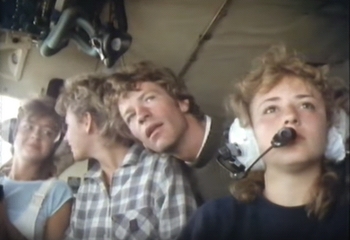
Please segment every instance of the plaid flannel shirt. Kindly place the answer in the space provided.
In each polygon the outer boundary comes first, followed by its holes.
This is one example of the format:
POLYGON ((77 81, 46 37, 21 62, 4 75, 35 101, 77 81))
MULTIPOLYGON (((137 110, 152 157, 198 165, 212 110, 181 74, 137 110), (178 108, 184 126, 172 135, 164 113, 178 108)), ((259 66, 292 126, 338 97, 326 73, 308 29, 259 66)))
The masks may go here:
POLYGON ((176 239, 185 224, 196 208, 196 203, 187 178, 183 173, 179 161, 169 157, 164 157, 156 154, 152 154, 138 145, 133 145, 125 157, 122 165, 113 175, 109 195, 102 180, 102 173, 98 163, 86 174, 83 184, 78 191, 72 213, 70 226, 67 232, 67 239, 126 239, 130 240, 157 239, 176 239))

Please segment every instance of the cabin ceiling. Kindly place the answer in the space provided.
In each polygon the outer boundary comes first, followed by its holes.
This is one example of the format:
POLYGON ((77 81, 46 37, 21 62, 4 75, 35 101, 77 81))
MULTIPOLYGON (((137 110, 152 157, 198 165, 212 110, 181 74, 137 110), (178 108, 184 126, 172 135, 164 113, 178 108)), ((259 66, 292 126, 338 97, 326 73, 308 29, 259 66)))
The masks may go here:
MULTIPOLYGON (((311 61, 317 63, 331 63, 331 73, 349 81, 349 19, 348 0, 232 0, 228 6, 227 13, 218 23, 210 39, 204 43, 197 57, 184 76, 191 91, 206 113, 224 119, 223 103, 224 97, 232 91, 231 84, 249 70, 252 60, 274 44, 283 42, 289 47, 301 52, 311 61)), ((177 74, 181 71, 196 45, 200 36, 208 26, 225 0, 125 0, 130 35, 134 38, 131 47, 120 62, 130 63, 142 60, 151 60, 157 63, 172 68, 177 74)), ((101 63, 97 64, 97 60, 85 55, 77 50, 75 44, 70 44, 67 48, 49 58, 41 57, 37 48, 30 49, 23 72, 23 79, 17 82, 11 82, 1 79, 1 83, 10 95, 25 97, 34 91, 38 94, 51 78, 64 78, 87 71, 112 71, 113 69, 106 70, 101 63), (32 83, 37 82, 38 86, 32 83)))
MULTIPOLYGON (((274 44, 283 42, 289 47, 301 52, 312 62, 319 63, 331 63, 331 73, 341 77, 348 81, 349 77, 349 13, 347 1, 298 0, 233 0, 229 5, 227 13, 216 26, 210 40, 206 41, 199 52, 196 60, 191 66, 184 77, 190 89, 202 107, 208 114, 223 118, 225 114, 222 107, 224 98, 231 90, 232 82, 238 79, 249 70, 252 60, 274 44)), ((225 0, 128 0, 126 4, 129 23, 129 30, 133 37, 132 47, 125 56, 125 63, 148 59, 169 67, 179 73, 197 44, 199 37, 208 26, 225 0)))

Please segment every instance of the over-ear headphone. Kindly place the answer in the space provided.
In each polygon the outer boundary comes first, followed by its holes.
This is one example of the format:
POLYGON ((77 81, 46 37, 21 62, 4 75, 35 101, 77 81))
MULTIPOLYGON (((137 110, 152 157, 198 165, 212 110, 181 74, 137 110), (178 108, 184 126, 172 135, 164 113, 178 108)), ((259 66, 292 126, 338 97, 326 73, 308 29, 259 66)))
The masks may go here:
POLYGON ((17 118, 13 118, 5 120, 1 124, 1 138, 5 141, 11 144, 13 144, 14 141, 15 131, 17 123, 17 118))
POLYGON ((325 154, 325 157, 330 160, 338 162, 338 161, 342 161, 348 153, 346 147, 345 143, 349 137, 349 116, 345 111, 341 109, 338 109, 334 111, 332 122, 332 125, 329 130, 328 135, 328 142, 325 154))
MULTIPOLYGON (((228 143, 233 145, 240 151, 240 155, 236 157, 245 167, 249 166, 259 157, 260 153, 253 129, 249 127, 247 128, 243 128, 238 118, 236 118, 233 123, 230 127, 228 135, 228 143)), ((252 170, 260 170, 265 168, 264 163, 260 159, 252 168, 252 170)))
MULTIPOLYGON (((261 170, 265 167, 263 162, 261 159, 266 152, 260 153, 256 139, 253 130, 249 127, 244 128, 242 127, 238 118, 236 118, 230 127, 227 136, 228 137, 226 145, 219 149, 218 157, 217 159, 219 164, 234 174, 236 178, 243 178, 249 170, 261 170)), ((347 152, 345 145, 347 138, 349 138, 349 117, 343 109, 339 109, 334 112, 331 126, 328 132, 328 141, 325 153, 325 157, 329 160, 336 161, 341 161, 345 159, 347 152)), ((285 131, 282 128, 275 136, 274 138, 279 135, 283 138, 283 134, 287 133, 285 140, 291 141, 294 138, 288 135, 296 133, 285 131)), ((285 141, 281 138, 277 141, 271 140, 272 147, 279 147, 278 144, 287 145, 282 142, 285 141)))

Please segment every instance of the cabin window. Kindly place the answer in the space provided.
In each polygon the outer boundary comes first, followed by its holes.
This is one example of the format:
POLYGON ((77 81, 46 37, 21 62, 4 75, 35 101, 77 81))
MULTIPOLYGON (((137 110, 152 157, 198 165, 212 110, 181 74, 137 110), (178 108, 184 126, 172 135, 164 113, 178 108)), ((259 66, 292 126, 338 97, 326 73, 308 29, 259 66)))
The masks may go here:
POLYGON ((7 120, 12 118, 16 118, 17 116, 21 101, 18 99, 12 97, 1 95, 0 96, 0 136, 1 134, 0 141, 0 165, 1 165, 7 162, 7 161, 11 159, 12 155, 11 150, 11 145, 10 143, 6 141, 6 136, 8 136, 8 127, 6 130, 6 126, 3 126, 3 123, 7 120))

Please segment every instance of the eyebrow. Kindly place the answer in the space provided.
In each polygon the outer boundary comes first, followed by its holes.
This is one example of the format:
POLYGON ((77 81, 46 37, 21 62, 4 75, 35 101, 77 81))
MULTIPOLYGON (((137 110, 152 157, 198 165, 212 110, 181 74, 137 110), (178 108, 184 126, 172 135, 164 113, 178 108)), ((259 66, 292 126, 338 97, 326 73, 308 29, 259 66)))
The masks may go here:
MULTIPOLYGON (((259 104, 259 107, 262 107, 260 106, 267 102, 275 102, 281 100, 281 98, 279 97, 270 97, 272 98, 268 98, 264 100, 264 101, 259 104)), ((314 98, 314 96, 310 94, 299 94, 294 97, 298 99, 310 98, 314 98)))
POLYGON ((310 94, 300 94, 295 97, 299 99, 308 98, 314 98, 314 96, 310 94))
POLYGON ((144 98, 145 96, 146 95, 152 93, 160 94, 158 93, 160 93, 157 89, 153 89, 151 90, 150 90, 147 92, 142 93, 138 98, 138 100, 140 100, 144 98))
POLYGON ((258 107, 260 108, 264 103, 269 102, 273 102, 277 101, 281 99, 280 97, 270 97, 272 98, 268 98, 264 100, 260 103, 258 107))
POLYGON ((36 125, 39 125, 40 127, 49 128, 54 130, 58 129, 57 128, 56 124, 52 124, 51 126, 51 124, 47 124, 41 125, 37 124, 36 122, 31 120, 26 120, 28 121, 23 121, 25 122, 36 125))
MULTIPOLYGON (((160 93, 156 90, 151 90, 146 92, 145 92, 141 94, 139 94, 141 95, 137 97, 137 101, 141 101, 145 96, 146 95, 152 93, 160 93)), ((131 112, 133 111, 131 110, 133 109, 129 108, 122 114, 122 112, 119 113, 123 116, 125 116, 131 112)))
MULTIPOLYGON (((120 114, 120 116, 123 118, 125 118, 134 110, 130 107, 128 107, 125 112, 123 112, 119 110, 120 114)), ((142 99, 146 93, 142 93, 141 95, 137 97, 137 101, 141 101, 139 100, 142 99)))

